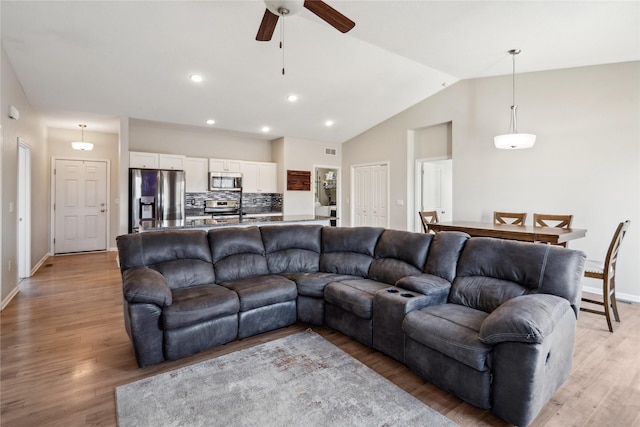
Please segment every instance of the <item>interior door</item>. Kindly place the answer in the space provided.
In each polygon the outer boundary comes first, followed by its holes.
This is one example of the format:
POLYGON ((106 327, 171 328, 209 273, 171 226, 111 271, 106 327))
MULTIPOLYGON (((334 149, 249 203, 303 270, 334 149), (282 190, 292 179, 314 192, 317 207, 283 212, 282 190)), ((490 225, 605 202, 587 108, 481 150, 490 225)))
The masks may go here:
POLYGON ((54 254, 77 252, 106 250, 107 246, 106 228, 107 220, 107 163, 102 161, 62 160, 55 160, 55 203, 54 207, 55 223, 54 254))
POLYGON ((354 176, 353 207, 353 226, 367 226, 388 227, 388 174, 386 164, 355 167, 353 175, 354 176))
POLYGON ((31 277, 31 182, 30 178, 31 174, 31 151, 29 147, 25 142, 18 138, 18 278, 31 277))
POLYGON ((452 179, 452 159, 447 160, 427 161, 422 163, 422 190, 421 211, 428 211, 434 210, 438 212, 438 217, 439 221, 452 221, 452 194, 453 190, 452 179))

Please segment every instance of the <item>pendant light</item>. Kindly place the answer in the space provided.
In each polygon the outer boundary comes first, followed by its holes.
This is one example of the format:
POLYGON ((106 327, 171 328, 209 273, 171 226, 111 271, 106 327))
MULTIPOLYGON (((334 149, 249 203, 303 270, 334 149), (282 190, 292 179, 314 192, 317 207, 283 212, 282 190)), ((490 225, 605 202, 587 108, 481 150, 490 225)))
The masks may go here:
POLYGON ((532 147, 535 144, 536 134, 528 134, 518 133, 517 126, 517 107, 515 104, 515 56, 519 54, 522 51, 518 49, 512 49, 507 52, 512 55, 513 64, 512 85, 512 93, 511 120, 509 128, 509 133, 500 135, 494 137, 494 143, 496 148, 501 149, 523 149, 532 147))
POLYGON ((78 124, 81 129, 82 134, 81 135, 81 140, 79 141, 71 142, 71 145, 74 150, 92 151, 93 147, 93 143, 87 142, 84 141, 84 135, 83 133, 86 126, 85 124, 78 124))

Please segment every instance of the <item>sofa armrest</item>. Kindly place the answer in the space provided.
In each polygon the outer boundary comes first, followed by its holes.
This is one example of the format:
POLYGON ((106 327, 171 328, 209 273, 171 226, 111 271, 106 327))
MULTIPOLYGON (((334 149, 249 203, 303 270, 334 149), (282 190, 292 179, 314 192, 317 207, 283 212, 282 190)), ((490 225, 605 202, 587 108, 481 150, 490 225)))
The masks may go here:
POLYGON ((151 303, 162 307, 171 305, 172 301, 172 295, 170 287, 162 274, 155 270, 145 267, 127 269, 123 274, 123 288, 124 298, 130 303, 151 303))
POLYGON ((429 274, 422 274, 418 275, 405 277, 399 280, 395 284, 395 286, 426 295, 429 299, 429 305, 442 304, 446 303, 451 287, 451 283, 443 278, 429 274))
POLYGON ((479 333, 479 338, 483 343, 491 345, 507 341, 529 343, 542 343, 554 330, 556 325, 565 313, 572 310, 568 301, 564 298, 548 294, 527 294, 510 299, 501 305, 488 316, 482 324, 479 333))

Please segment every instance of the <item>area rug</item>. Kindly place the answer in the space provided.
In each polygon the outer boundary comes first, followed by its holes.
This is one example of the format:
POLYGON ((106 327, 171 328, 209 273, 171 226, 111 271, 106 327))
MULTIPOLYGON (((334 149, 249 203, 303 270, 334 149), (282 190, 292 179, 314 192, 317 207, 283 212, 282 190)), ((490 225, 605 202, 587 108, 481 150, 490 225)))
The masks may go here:
POLYGON ((260 345, 118 387, 115 390, 118 422, 121 427, 136 426, 337 426, 415 426, 448 427, 457 425, 312 331, 306 331, 260 345))

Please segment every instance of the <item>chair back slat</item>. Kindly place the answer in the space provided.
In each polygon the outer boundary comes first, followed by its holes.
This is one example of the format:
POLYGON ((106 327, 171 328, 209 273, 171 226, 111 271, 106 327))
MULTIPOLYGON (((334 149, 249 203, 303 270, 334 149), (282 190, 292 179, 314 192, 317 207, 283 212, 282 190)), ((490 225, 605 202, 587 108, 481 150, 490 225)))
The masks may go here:
POLYGON ((422 228, 425 233, 429 233, 430 232, 429 225, 430 224, 438 223, 438 216, 437 211, 419 211, 419 215, 421 219, 422 228))
POLYGON ((572 218, 573 220, 573 215, 562 215, 542 214, 534 213, 534 226, 546 227, 563 228, 571 228, 572 218))
POLYGON ((605 279, 610 274, 615 274, 616 267, 619 250, 622 242, 625 236, 630 224, 630 220, 627 220, 620 223, 617 228, 610 244, 604 264, 604 269, 605 279))
POLYGON ((526 212, 504 212, 494 211, 494 223, 497 224, 525 225, 527 214, 526 212))

